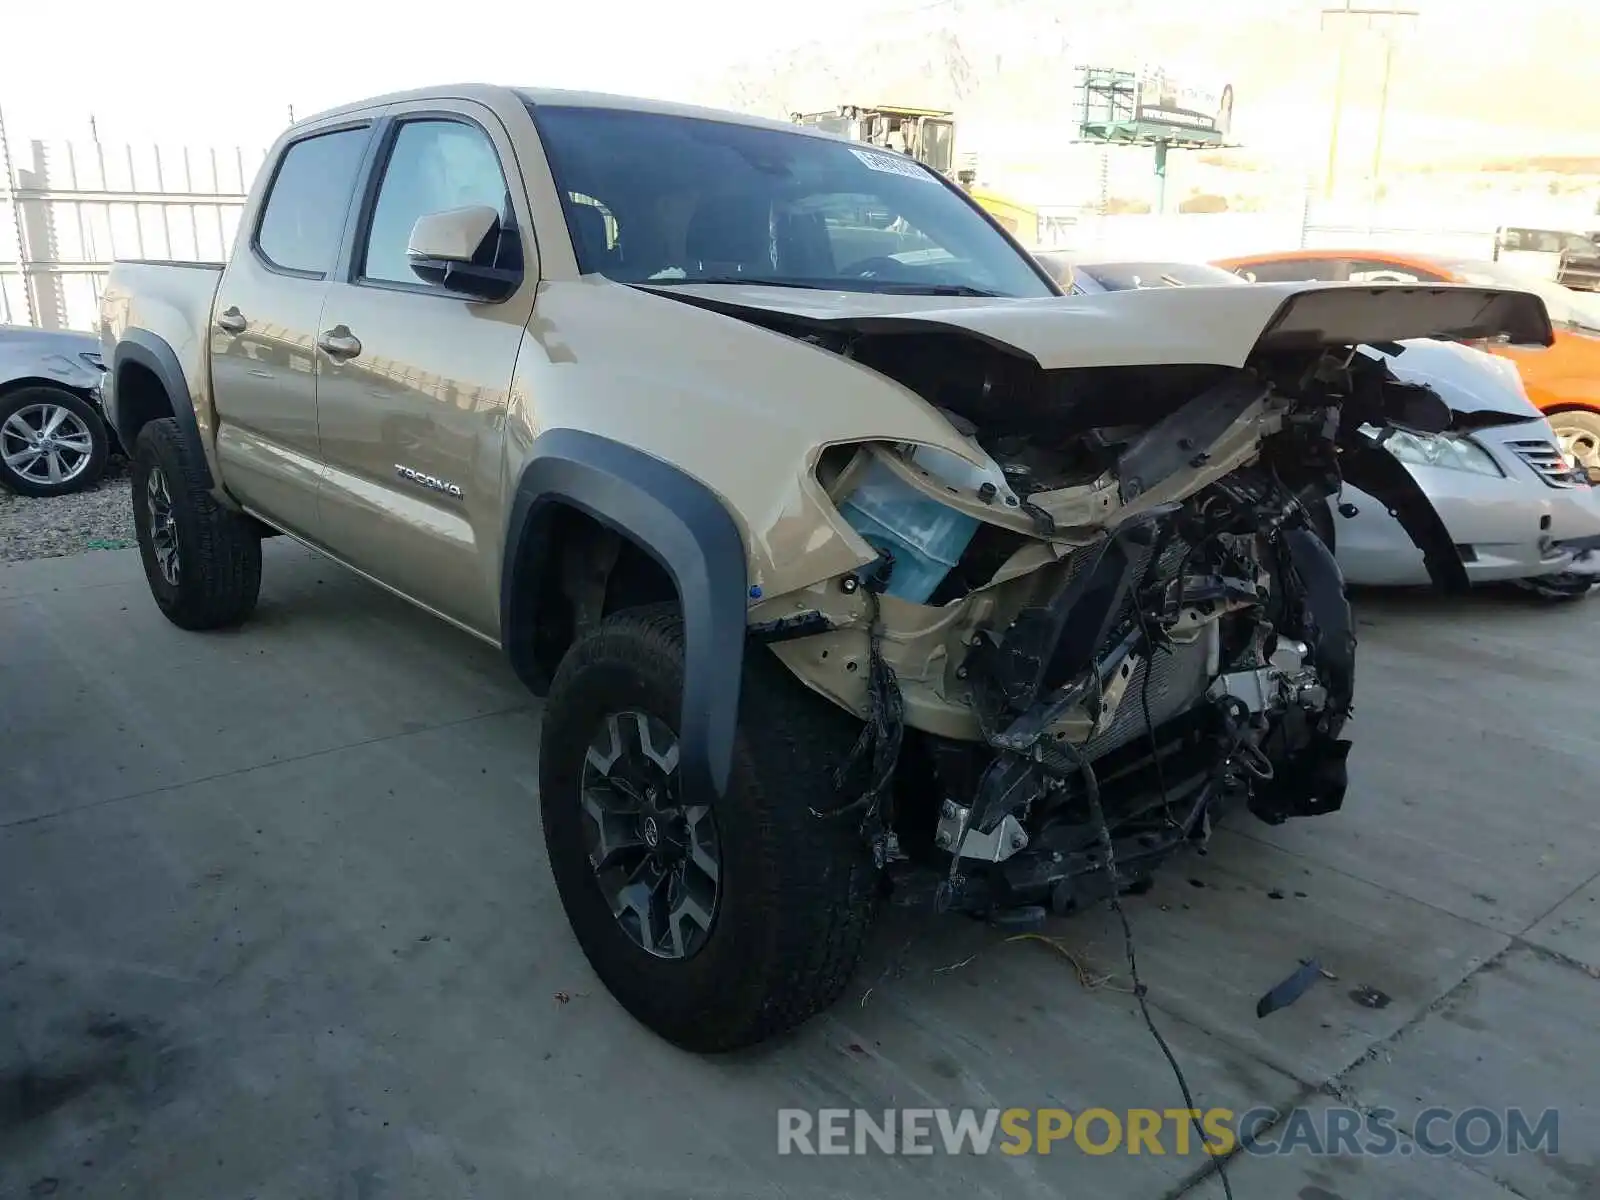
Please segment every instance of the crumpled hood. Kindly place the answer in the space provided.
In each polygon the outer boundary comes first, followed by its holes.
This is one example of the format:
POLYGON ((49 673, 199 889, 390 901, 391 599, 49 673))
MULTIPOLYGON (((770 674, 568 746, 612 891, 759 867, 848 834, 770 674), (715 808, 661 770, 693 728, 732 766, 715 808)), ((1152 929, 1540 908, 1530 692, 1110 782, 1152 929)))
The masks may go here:
POLYGON ((881 294, 750 285, 680 284, 650 288, 658 294, 731 314, 769 312, 828 327, 887 333, 945 328, 962 330, 1049 369, 1189 363, 1241 367, 1257 352, 1275 353, 1439 337, 1466 339, 1505 336, 1517 344, 1551 345, 1554 333, 1543 302, 1534 294, 1468 285, 1381 285, 1281 283, 1238 287, 1191 287, 1028 299, 881 294))
POLYGON ((1468 346, 1437 341, 1417 340, 1405 343, 1397 353, 1366 349, 1362 352, 1376 357, 1381 355, 1392 372, 1402 381, 1429 386, 1458 414, 1505 414, 1508 423, 1539 420, 1543 414, 1527 395, 1515 362, 1468 346))

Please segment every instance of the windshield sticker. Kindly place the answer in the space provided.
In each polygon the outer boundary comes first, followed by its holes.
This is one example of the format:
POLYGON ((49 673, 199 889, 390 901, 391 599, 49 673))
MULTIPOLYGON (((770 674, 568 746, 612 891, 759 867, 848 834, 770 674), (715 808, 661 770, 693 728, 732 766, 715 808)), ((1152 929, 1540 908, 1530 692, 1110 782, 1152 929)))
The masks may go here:
POLYGON ((850 152, 866 166, 874 171, 933 182, 933 176, 922 169, 915 161, 896 154, 850 148, 850 152))

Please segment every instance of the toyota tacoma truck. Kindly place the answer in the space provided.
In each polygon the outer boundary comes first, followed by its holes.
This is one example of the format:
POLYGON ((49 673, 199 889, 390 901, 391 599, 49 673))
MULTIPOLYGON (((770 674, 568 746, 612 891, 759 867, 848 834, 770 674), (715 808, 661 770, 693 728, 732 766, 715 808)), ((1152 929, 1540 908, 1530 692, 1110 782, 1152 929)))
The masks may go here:
POLYGON ((1470 286, 1261 285, 1069 296, 962 190, 909 158, 785 123, 637 99, 472 85, 393 95, 317 116, 282 134, 254 186, 227 264, 117 263, 103 294, 104 406, 133 459, 133 514, 145 572, 159 610, 187 631, 237 625, 257 603, 264 537, 287 534, 501 650, 543 704, 538 797, 549 864, 575 936, 602 981, 634 1016, 676 1044, 708 1052, 750 1044, 806 1020, 840 995, 884 895, 1002 923, 1025 923, 1133 889, 1233 805, 1270 822, 1335 811, 1344 798, 1356 639, 1339 572, 1307 513, 1337 491, 1342 473, 1398 513, 1446 583, 1460 562, 1408 475, 1356 433, 1363 425, 1442 430, 1453 416, 1434 394, 1399 382, 1351 347, 1424 337, 1551 341, 1543 302, 1522 292, 1470 286))

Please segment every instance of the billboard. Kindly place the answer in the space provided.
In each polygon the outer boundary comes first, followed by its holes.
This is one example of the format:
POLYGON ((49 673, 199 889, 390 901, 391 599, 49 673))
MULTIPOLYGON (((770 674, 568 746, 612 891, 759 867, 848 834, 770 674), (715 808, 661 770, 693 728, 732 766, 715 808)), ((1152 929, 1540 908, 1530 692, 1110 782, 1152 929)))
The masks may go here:
POLYGON ((1169 127, 1178 131, 1226 140, 1231 128, 1234 93, 1231 83, 1216 84, 1202 77, 1180 74, 1158 67, 1142 69, 1137 75, 1135 120, 1142 124, 1169 127))

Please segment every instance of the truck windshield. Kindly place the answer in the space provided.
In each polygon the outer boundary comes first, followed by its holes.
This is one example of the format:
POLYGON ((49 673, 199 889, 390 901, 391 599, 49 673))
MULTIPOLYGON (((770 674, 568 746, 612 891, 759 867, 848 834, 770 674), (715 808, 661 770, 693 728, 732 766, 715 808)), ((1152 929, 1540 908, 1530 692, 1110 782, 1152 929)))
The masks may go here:
POLYGON ((994 228, 959 190, 901 154, 785 130, 701 118, 594 107, 530 105, 563 200, 580 270, 631 283, 749 283, 848 291, 1038 297, 1059 294, 1032 261, 994 228))

